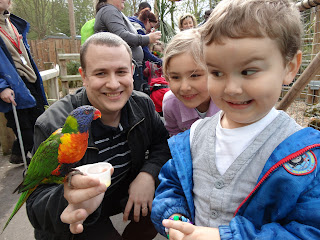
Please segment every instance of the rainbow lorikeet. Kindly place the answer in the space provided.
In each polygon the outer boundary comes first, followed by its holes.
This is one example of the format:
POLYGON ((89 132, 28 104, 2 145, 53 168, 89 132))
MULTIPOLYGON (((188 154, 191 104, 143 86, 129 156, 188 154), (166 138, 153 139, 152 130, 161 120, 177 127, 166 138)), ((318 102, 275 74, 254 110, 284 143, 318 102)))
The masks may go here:
POLYGON ((36 152, 32 158, 29 166, 23 181, 15 190, 14 192, 18 191, 21 195, 11 215, 5 225, 2 231, 3 232, 13 217, 22 206, 33 191, 41 184, 57 183, 62 184, 65 180, 68 173, 72 171, 74 164, 82 159, 86 151, 88 143, 89 130, 92 121, 100 117, 101 117, 101 112, 97 109, 89 105, 85 105, 77 108, 70 113, 65 122, 63 127, 57 130, 48 137, 45 141, 41 143, 36 152))

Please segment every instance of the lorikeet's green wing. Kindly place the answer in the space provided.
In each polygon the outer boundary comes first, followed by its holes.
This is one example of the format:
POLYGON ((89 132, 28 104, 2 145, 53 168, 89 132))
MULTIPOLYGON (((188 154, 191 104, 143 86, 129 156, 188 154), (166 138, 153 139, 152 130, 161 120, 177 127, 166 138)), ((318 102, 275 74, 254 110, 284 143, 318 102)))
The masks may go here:
POLYGON ((28 168, 27 172, 21 187, 19 189, 19 193, 35 187, 41 183, 46 178, 50 177, 52 171, 56 169, 59 165, 58 156, 58 151, 60 143, 60 139, 63 134, 57 131, 50 135, 48 139, 41 143, 33 157, 28 168))

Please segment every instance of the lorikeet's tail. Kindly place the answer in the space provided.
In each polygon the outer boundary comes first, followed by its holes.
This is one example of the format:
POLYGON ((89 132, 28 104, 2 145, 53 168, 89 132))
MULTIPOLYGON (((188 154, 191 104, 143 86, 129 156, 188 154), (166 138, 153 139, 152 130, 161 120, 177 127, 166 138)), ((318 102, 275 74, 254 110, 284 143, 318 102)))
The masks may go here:
POLYGON ((35 188, 27 190, 27 191, 21 193, 20 197, 11 215, 7 221, 1 233, 1 235, 10 222, 15 215, 26 201, 30 195, 36 188, 35 186, 35 188))

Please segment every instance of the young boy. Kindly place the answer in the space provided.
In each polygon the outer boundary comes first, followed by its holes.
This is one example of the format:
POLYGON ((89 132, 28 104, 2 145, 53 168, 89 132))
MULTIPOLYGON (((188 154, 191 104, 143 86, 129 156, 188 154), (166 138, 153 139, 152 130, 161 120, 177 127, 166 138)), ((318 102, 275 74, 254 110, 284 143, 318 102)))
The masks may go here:
POLYGON ((310 128, 303 129, 285 113, 274 108, 280 95, 282 84, 288 84, 294 79, 301 62, 300 42, 302 29, 299 12, 289 0, 223 0, 216 7, 201 31, 204 44, 204 51, 209 73, 208 87, 211 98, 222 111, 211 118, 200 120, 193 124, 190 130, 171 138, 169 143, 173 159, 165 164, 159 175, 161 182, 156 192, 152 210, 152 220, 160 233, 176 240, 187 239, 197 240, 234 239, 320 239, 320 176, 317 158, 320 154, 320 132, 310 128))

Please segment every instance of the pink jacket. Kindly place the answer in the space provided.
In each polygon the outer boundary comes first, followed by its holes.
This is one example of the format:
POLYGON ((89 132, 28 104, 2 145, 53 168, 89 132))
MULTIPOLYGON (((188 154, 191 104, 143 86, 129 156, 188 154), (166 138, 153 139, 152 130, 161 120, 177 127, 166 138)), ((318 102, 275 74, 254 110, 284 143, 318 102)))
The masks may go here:
MULTIPOLYGON (((164 96, 162 106, 163 110, 163 114, 165 121, 165 126, 171 136, 177 134, 186 130, 190 128, 193 123, 200 118, 196 110, 191 108, 186 107, 182 102, 175 97, 171 90, 166 92, 164 96)), ((212 116, 220 110, 211 99, 209 108, 207 112, 206 117, 212 116)))

